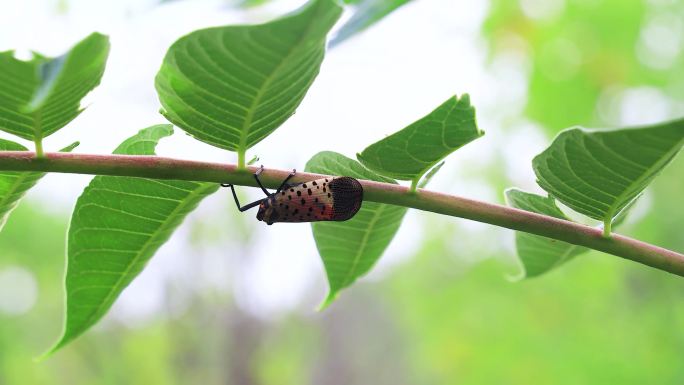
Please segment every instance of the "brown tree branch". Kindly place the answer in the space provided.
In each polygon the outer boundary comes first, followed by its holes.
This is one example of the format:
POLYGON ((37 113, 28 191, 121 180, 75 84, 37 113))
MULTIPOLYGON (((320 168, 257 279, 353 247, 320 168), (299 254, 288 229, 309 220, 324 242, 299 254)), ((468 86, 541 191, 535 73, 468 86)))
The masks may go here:
MULTIPOLYGON (((684 277, 684 255, 673 251, 616 234, 608 238, 602 237, 602 230, 584 225, 543 215, 508 207, 422 189, 410 194, 408 187, 366 180, 361 180, 364 190, 364 200, 407 207, 457 217, 473 220, 583 246, 637 262, 684 277)), ((35 171, 170 179, 226 183, 248 186, 257 186, 251 174, 257 169, 252 167, 240 171, 236 165, 193 161, 151 156, 97 155, 62 153, 47 153, 45 158, 36 158, 34 152, 0 152, 0 171, 35 171)), ((261 175, 265 186, 276 189, 282 180, 289 174, 289 170, 266 169, 261 175)), ((298 172, 292 181, 301 182, 323 177, 318 174, 298 172)))

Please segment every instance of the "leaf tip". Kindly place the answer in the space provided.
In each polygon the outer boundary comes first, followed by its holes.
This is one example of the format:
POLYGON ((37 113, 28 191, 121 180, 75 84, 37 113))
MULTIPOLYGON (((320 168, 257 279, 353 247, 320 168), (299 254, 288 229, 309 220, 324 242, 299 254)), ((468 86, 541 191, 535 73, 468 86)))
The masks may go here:
POLYGON ((35 357, 31 360, 35 363, 41 363, 51 356, 55 351, 59 349, 56 345, 55 347, 51 348, 45 352, 35 357))
POLYGON ((99 49, 98 58, 104 56, 105 58, 108 56, 111 45, 110 41, 109 36, 100 32, 95 31, 79 42, 76 46, 82 46, 91 44, 99 49))
MULTIPOLYGON (((516 273, 508 273, 504 275, 504 278, 509 282, 514 283, 518 283, 528 278, 526 271, 521 261, 519 265, 520 272, 516 273)), ((520 262, 520 258, 516 258, 519 260, 520 262)))
POLYGON ((70 152, 76 148, 81 144, 80 141, 76 141, 63 148, 60 152, 70 152))
POLYGON ((89 34, 87 38, 100 39, 104 40, 109 41, 109 36, 105 34, 98 31, 94 31, 90 35, 89 34))
POLYGON ((454 98, 457 100, 455 101, 459 101, 467 105, 470 105, 470 95, 467 93, 463 93, 459 99, 458 95, 454 95, 454 98))
POLYGON ((67 343, 71 341, 71 338, 65 338, 66 332, 63 332, 61 337, 55 342, 53 346, 43 353, 33 358, 33 362, 39 363, 44 361, 65 346, 67 343))
POLYGON ((247 165, 250 166, 254 164, 260 160, 259 156, 258 155, 254 155, 251 160, 247 162, 247 165))
POLYGON ((520 189, 516 187, 508 187, 503 191, 505 203, 509 206, 511 206, 515 207, 514 200, 516 196, 523 193, 524 192, 520 189))
POLYGON ((52 351, 48 351, 36 357, 33 357, 32 361, 37 364, 40 363, 41 363, 46 360, 46 359, 52 355, 52 351))
POLYGON ((318 306, 317 311, 321 312, 328 308, 337 298, 339 294, 339 291, 335 290, 335 291, 331 290, 328 294, 324 301, 318 306))

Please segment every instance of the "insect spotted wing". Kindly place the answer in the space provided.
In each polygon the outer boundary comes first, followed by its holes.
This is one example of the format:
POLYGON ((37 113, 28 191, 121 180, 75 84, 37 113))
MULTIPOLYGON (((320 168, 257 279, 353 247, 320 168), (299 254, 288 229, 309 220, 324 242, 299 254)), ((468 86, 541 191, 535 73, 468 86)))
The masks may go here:
POLYGON ((264 200, 260 205, 259 212, 256 218, 270 224, 277 222, 303 222, 326 221, 346 221, 355 215, 361 207, 363 196, 363 189, 358 180, 350 177, 338 177, 336 178, 323 178, 291 186, 273 194, 264 200))
POLYGON ((334 177, 324 178, 293 185, 287 183, 295 174, 295 170, 285 179, 275 193, 268 192, 261 182, 259 176, 263 170, 263 165, 254 175, 255 180, 267 197, 244 206, 240 205, 233 184, 221 184, 225 187, 230 187, 238 209, 242 212, 254 207, 258 206, 257 219, 270 225, 277 222, 345 221, 354 216, 360 209, 363 198, 363 188, 359 181, 350 177, 334 177))

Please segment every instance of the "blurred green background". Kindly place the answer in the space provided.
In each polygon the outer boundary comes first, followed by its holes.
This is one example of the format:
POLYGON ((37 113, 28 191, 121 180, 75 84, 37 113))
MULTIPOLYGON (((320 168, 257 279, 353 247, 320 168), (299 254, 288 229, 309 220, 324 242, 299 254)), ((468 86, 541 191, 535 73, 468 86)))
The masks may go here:
MULTIPOLYGON (((515 274, 510 232, 486 227, 472 227, 458 220, 429 216, 420 216, 423 238, 415 254, 377 279, 361 281, 324 312, 315 312, 309 303, 273 317, 257 317, 238 304, 240 293, 181 284, 168 287, 162 314, 138 323, 110 317, 66 349, 39 363, 33 361, 59 333, 63 302, 62 281, 67 210, 48 210, 40 200, 23 201, 0 235, 0 342, 0 384, 346 384, 645 384, 679 384, 684 383, 684 279, 606 255, 592 252, 541 278, 515 283, 505 278, 515 274), (173 297, 182 296, 190 305, 176 310, 173 297), (14 289, 24 297, 12 301, 14 289)), ((520 116, 509 116, 510 138, 516 136, 516 121, 529 120, 539 126, 548 141, 561 129, 577 124, 593 127, 614 126, 643 119, 668 119, 684 115, 684 3, 672 0, 492 0, 481 30, 491 65, 501 66, 514 57, 527 82, 520 116)), ((684 211, 680 202, 684 186, 684 157, 680 156, 649 189, 635 216, 619 232, 680 252, 684 251, 684 211)), ((212 228, 229 226, 237 231, 233 242, 242 242, 244 253, 235 263, 248 259, 257 225, 251 216, 238 217, 225 201, 226 218, 216 215, 197 216, 188 224, 192 250, 200 251, 220 241, 212 228)), ((469 176, 502 190, 514 182, 495 163, 469 176)), ((202 280, 202 270, 192 272, 193 279, 202 280)), ((396 12, 411 13, 410 4, 396 12)))

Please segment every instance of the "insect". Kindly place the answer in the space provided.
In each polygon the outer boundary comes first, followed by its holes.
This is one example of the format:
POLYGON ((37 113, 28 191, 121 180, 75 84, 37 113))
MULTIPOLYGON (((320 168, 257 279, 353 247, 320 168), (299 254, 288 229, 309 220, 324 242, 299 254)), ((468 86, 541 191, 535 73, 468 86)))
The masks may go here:
POLYGON ((254 207, 259 206, 256 218, 270 225, 277 222, 345 221, 353 217, 361 207, 363 196, 363 188, 359 181, 350 177, 331 177, 295 184, 289 184, 288 182, 297 172, 293 170, 274 193, 270 193, 262 184, 259 178, 264 169, 262 165, 254 175, 257 183, 267 197, 241 207, 232 184, 220 184, 224 187, 230 187, 238 209, 243 212, 254 207))

